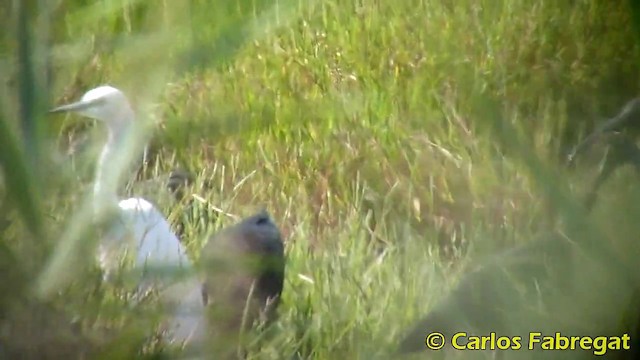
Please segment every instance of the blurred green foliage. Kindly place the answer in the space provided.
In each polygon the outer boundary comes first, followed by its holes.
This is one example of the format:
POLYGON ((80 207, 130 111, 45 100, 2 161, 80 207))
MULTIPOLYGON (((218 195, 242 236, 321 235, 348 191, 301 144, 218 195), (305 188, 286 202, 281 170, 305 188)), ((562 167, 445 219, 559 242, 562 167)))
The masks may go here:
POLYGON ((632 265, 639 250, 629 242, 635 238, 635 177, 623 169, 604 187, 601 205, 586 219, 575 203, 595 173, 599 147, 572 173, 560 166, 569 149, 602 118, 611 116, 630 98, 637 95, 639 76, 635 2, 596 0, 552 1, 343 0, 221 1, 6 1, 0 4, 0 268, 1 279, 0 318, 10 335, 0 334, 0 356, 31 347, 34 359, 109 349, 108 358, 124 358, 161 350, 138 333, 150 324, 127 307, 128 300, 115 289, 98 287, 94 268, 85 264, 91 249, 77 249, 79 256, 61 273, 48 274, 50 278, 68 278, 70 285, 44 301, 33 296, 33 286, 72 224, 88 220, 78 217, 95 156, 82 141, 100 139, 87 120, 47 118, 45 107, 78 98, 84 91, 106 82, 126 91, 140 115, 156 121, 151 159, 128 184, 125 192, 150 196, 173 222, 186 221, 184 240, 196 259, 207 233, 233 220, 207 223, 200 214, 217 210, 245 216, 252 209, 266 204, 287 235, 288 269, 284 303, 276 334, 250 352, 257 358, 360 358, 386 354, 405 327, 430 308, 459 276, 459 268, 474 257, 529 240, 537 234, 560 227, 554 216, 561 212, 565 226, 575 214, 574 232, 602 242, 622 264, 632 265), (188 193, 201 199, 197 209, 162 198, 163 176, 174 167, 186 168, 197 176, 188 193), (54 327, 61 336, 38 336, 36 329, 46 334, 54 327), (579 231, 586 222, 599 231, 579 231))

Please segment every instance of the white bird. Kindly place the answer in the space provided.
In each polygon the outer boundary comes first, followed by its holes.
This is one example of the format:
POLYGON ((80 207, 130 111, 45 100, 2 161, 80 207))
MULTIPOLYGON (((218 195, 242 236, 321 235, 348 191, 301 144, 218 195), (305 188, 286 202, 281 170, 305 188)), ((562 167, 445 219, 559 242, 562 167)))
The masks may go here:
POLYGON ((143 274, 137 283, 140 290, 155 286, 160 290, 162 300, 173 309, 167 323, 169 336, 168 341, 195 343, 202 341, 205 333, 205 319, 204 306, 201 295, 202 283, 192 274, 180 280, 172 282, 153 279, 150 273, 143 271, 151 266, 176 269, 178 271, 189 271, 193 269, 193 265, 180 242, 161 213, 148 201, 142 198, 131 198, 118 201, 117 191, 122 175, 133 157, 133 137, 137 128, 134 113, 125 95, 119 89, 104 85, 86 92, 80 101, 52 109, 51 113, 68 112, 76 112, 84 116, 101 121, 107 126, 108 137, 98 161, 93 192, 93 204, 95 215, 100 222, 107 215, 115 215, 114 222, 110 223, 105 236, 100 239, 98 250, 98 262, 107 276, 115 270, 123 255, 133 256, 135 269, 143 274), (162 289, 158 287, 167 285, 162 289))

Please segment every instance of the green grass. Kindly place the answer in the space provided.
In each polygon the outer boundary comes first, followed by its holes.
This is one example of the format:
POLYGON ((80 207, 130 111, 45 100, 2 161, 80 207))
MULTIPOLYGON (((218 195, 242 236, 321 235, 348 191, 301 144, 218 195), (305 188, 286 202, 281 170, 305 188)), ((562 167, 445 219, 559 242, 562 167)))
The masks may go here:
MULTIPOLYGON (((475 258, 524 241, 557 227, 550 205, 566 216, 595 173, 594 161, 571 173, 558 165, 568 150, 600 118, 613 115, 622 104, 637 93, 640 72, 637 39, 627 1, 527 1, 369 0, 267 1, 188 2, 94 1, 74 0, 51 7, 49 32, 42 2, 34 2, 26 15, 32 39, 33 80, 19 66, 18 45, 22 40, 14 5, 0 5, 0 108, 0 166, 0 275, 0 319, 46 330, 79 317, 88 343, 109 337, 94 334, 91 323, 124 332, 108 350, 119 356, 130 350, 129 334, 145 324, 112 289, 97 290, 95 275, 84 259, 90 248, 84 228, 69 234, 70 226, 86 221, 76 216, 92 177, 93 156, 86 152, 64 158, 70 142, 89 132, 99 138, 88 121, 43 115, 47 104, 63 103, 102 83, 109 83, 126 91, 140 115, 155 120, 152 161, 127 188, 128 194, 146 195, 174 222, 184 217, 184 205, 167 200, 162 179, 174 167, 184 167, 198 176, 190 192, 230 214, 245 216, 266 205, 286 235, 287 273, 281 315, 273 337, 250 353, 257 359, 390 358, 396 339, 455 283, 463 266, 475 258), (38 278, 63 291, 36 298, 38 278), (44 72, 47 45, 51 45, 50 87, 44 72), (63 266, 47 267, 54 254, 66 255, 63 266), (32 112, 22 116, 18 104, 29 100, 32 112), (60 314, 64 320, 35 316, 41 312, 60 314), (35 121, 34 136, 21 131, 35 121), (35 89, 31 95, 18 91, 22 85, 35 89)), ((632 263, 638 249, 628 243, 637 232, 633 172, 621 171, 603 190, 603 200, 592 217, 593 227, 612 242, 622 263, 632 263)), ((235 221, 227 216, 214 223, 202 223, 196 215, 186 226, 185 241, 196 259, 207 234, 235 221)), ((82 346, 66 339, 61 331, 47 351, 74 351, 82 346)), ((23 341, 29 332, 16 330, 7 342, 23 341)))

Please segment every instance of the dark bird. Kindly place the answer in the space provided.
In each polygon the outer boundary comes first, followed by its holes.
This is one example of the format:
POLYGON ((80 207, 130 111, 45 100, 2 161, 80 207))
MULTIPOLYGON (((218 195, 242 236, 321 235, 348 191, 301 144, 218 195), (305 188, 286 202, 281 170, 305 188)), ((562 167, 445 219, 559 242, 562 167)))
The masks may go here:
POLYGON ((185 170, 181 169, 174 169, 170 174, 167 183, 167 187, 174 196, 176 200, 181 200, 185 195, 185 188, 193 184, 194 179, 193 175, 185 170))
POLYGON ((257 214, 247 218, 211 237, 203 249, 200 261, 205 279, 202 292, 203 300, 207 307, 209 329, 214 354, 218 357, 235 357, 235 352, 243 348, 242 335, 250 329, 256 320, 268 325, 275 319, 283 288, 285 271, 284 245, 280 231, 266 211, 257 214))

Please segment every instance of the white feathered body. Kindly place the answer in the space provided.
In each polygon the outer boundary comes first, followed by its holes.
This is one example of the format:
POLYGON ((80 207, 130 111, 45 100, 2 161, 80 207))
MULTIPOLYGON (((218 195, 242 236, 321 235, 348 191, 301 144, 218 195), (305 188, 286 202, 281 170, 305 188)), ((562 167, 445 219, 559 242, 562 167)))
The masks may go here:
POLYGON ((188 257, 183 246, 172 231, 170 225, 156 208, 148 201, 142 198, 129 198, 118 202, 119 213, 115 221, 101 241, 98 248, 98 262, 107 276, 120 267, 123 258, 132 260, 135 271, 141 271, 141 278, 136 281, 139 290, 143 291, 152 286, 157 287, 165 304, 173 308, 174 312, 167 324, 171 340, 179 342, 199 340, 204 336, 205 326, 201 290, 201 281, 188 271, 193 271, 192 263, 188 257), (174 279, 165 274, 179 272, 174 270, 185 271, 184 278, 174 279), (161 277, 153 273, 160 271, 161 277))
POLYGON ((148 201, 142 198, 129 198, 118 202, 119 213, 108 233, 101 241, 99 249, 99 257, 101 266, 106 270, 111 271, 119 266, 119 258, 124 253, 135 255, 133 259, 136 267, 142 268, 146 265, 154 267, 163 265, 176 266, 191 268, 191 262, 185 253, 185 249, 171 230, 170 226, 159 211, 148 201))

